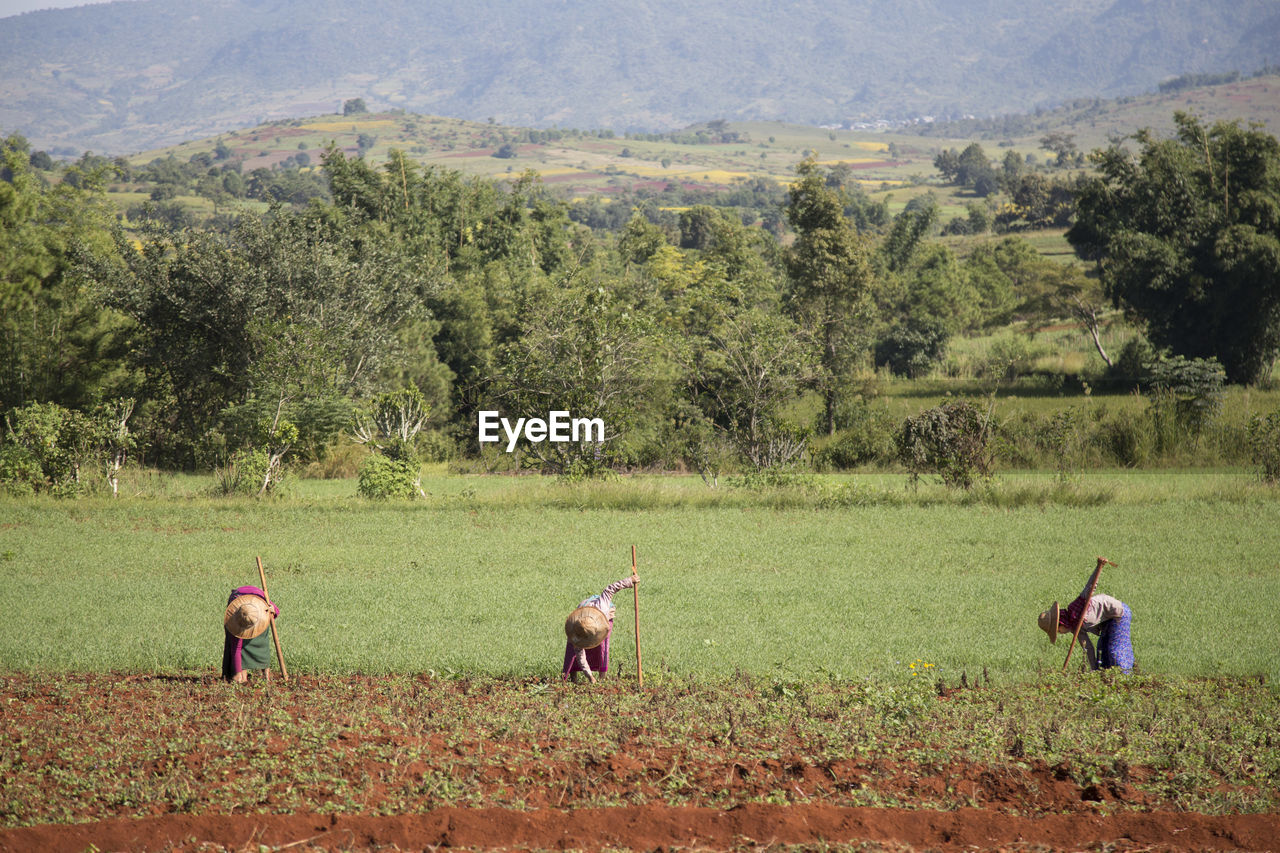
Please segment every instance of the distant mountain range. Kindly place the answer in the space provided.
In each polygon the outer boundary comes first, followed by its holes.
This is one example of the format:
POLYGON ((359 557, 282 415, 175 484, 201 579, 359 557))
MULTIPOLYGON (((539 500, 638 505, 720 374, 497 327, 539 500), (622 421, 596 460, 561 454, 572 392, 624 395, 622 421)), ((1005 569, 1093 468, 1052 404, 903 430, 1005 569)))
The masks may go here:
POLYGON ((271 120, 339 111, 345 99, 362 98, 371 110, 404 110, 519 126, 667 130, 714 118, 824 124, 881 118, 980 116, 1031 110, 1076 98, 1149 92, 1161 81, 1179 74, 1254 69, 1280 62, 1280 3, 1265 0, 695 0, 134 0, 0 18, 0 132, 22 132, 38 147, 69 153, 126 154, 271 120))

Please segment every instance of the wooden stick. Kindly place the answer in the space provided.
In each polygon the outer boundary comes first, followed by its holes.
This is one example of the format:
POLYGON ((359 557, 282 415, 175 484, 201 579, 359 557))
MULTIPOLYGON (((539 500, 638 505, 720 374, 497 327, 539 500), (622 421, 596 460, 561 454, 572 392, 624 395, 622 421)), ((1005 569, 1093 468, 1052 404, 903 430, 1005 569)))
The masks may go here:
MULTIPOLYGON (((638 686, 643 687, 643 680, 639 625, 639 613, 638 586, 633 586, 635 640, 638 686)), ((631 546, 632 560, 632 577, 638 580, 636 565, 636 549, 634 545, 631 546)))
POLYGON ((1065 673, 1083 625, 1088 606, 1093 596, 1103 565, 1116 565, 1103 557, 1097 557, 1097 565, 1088 583, 1084 606, 1081 611, 1075 626, 1072 639, 1061 671, 1065 673))
POLYGON ((270 628, 281 672, 282 680, 287 681, 288 676, 276 627, 274 613, 274 606, 271 602, 267 589, 264 569, 259 555, 257 561, 263 592, 269 606, 270 628))

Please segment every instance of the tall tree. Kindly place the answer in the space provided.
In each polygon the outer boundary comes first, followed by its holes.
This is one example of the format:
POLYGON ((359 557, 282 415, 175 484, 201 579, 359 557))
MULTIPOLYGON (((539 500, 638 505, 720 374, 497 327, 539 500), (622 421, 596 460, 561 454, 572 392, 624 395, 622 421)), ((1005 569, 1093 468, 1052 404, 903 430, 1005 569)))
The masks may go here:
POLYGON ((798 238, 785 256, 791 283, 791 309, 803 327, 810 331, 817 346, 819 367, 816 385, 824 400, 824 425, 828 434, 834 434, 839 391, 859 352, 865 348, 864 334, 874 276, 869 243, 844 216, 845 200, 827 184, 816 162, 810 158, 797 165, 798 178, 791 188, 787 209, 788 219, 798 238))
POLYGON ((91 282, 81 273, 82 262, 93 257, 105 264, 117 264, 114 211, 104 195, 105 166, 69 166, 58 183, 52 185, 30 167, 26 140, 17 135, 0 141, 0 403, 0 410, 33 401, 53 402, 80 409, 129 391, 132 378, 124 367, 132 326, 123 315, 104 308, 98 301, 91 282))
MULTIPOLYGON (((164 431, 173 436, 166 462, 191 465, 196 442, 230 413, 250 426, 287 417, 295 422, 310 402, 357 397, 375 389, 380 365, 396 355, 396 330, 421 304, 420 281, 407 277, 391 241, 362 238, 307 216, 278 210, 267 216, 247 215, 227 237, 195 232, 153 232, 138 251, 128 251, 126 271, 102 270, 111 304, 133 317, 144 330, 136 356, 150 379, 153 399, 170 401, 164 431)), ((326 420, 331 429, 341 428, 343 421, 326 420)))
POLYGON ((1133 137, 1141 147, 1136 155, 1116 145, 1094 154, 1100 175, 1084 183, 1079 191, 1077 221, 1066 235, 1080 256, 1096 261, 1106 293, 1144 326, 1151 343, 1190 358, 1217 358, 1232 383, 1256 382, 1270 367, 1280 349, 1280 140, 1258 128, 1244 130, 1236 123, 1219 122, 1208 128, 1195 118, 1178 112, 1176 137, 1160 140, 1146 130, 1133 137))
POLYGON ((519 417, 545 417, 553 410, 567 411, 572 418, 600 419, 604 426, 603 441, 585 431, 576 442, 526 441, 522 447, 543 471, 559 474, 596 475, 627 461, 629 432, 646 410, 657 383, 653 332, 648 319, 614 300, 602 283, 592 282, 582 286, 559 287, 529 299, 521 312, 521 334, 501 348, 488 402, 513 421, 519 417))

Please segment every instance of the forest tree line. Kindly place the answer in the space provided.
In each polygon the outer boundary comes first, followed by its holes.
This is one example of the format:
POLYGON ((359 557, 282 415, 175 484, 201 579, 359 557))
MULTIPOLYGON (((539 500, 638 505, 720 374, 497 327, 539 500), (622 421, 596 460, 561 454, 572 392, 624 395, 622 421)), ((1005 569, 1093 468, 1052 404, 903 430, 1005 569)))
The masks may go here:
MULTIPOLYGON (((87 454, 108 468, 126 458, 165 468, 218 470, 231 487, 266 491, 290 462, 320 459, 343 436, 371 447, 375 464, 411 470, 420 459, 477 454, 475 417, 481 408, 537 416, 556 408, 603 419, 609 432, 603 445, 523 445, 522 459, 543 471, 583 475, 628 468, 777 469, 802 459, 812 438, 864 428, 869 410, 859 377, 881 365, 901 375, 923 375, 944 357, 949 339, 1020 321, 1073 317, 1088 325, 1112 302, 1141 324, 1155 348, 1233 382, 1256 382, 1280 350, 1280 156, 1274 136, 1180 116, 1176 139, 1136 136, 1137 152, 1118 146, 1094 154, 1095 172, 1077 176, 1066 189, 1070 240, 1093 271, 1044 259, 1017 235, 982 243, 963 257, 929 237, 941 227, 927 196, 892 217, 841 171, 803 160, 778 204, 773 230, 706 203, 664 217, 638 206, 617 230, 594 229, 546 192, 533 173, 499 183, 417 164, 399 151, 378 167, 334 148, 321 153, 323 192, 277 200, 266 213, 246 213, 209 228, 144 216, 140 231, 127 232, 103 191, 115 165, 86 157, 50 179, 19 136, 6 139, 0 195, 0 409, 6 413, 0 477, 37 489, 59 479, 73 483, 87 454), (59 463, 40 458, 40 442, 63 448, 59 463), (804 397, 819 401, 812 420, 796 416, 804 397)), ((986 175, 972 150, 938 165, 949 180, 986 175)), ((1032 175, 987 160, 984 167, 1016 190, 1032 175)))

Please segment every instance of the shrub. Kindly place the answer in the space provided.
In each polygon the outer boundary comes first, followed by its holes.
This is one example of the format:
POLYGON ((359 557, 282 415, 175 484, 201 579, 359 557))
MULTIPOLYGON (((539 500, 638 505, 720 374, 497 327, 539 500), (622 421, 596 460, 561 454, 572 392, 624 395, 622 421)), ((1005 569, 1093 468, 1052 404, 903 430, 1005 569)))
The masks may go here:
MULTIPOLYGON (((268 481, 268 471, 270 467, 270 460, 267 451, 262 449, 241 449, 231 453, 221 462, 214 466, 215 490, 220 495, 256 495, 263 491, 263 484, 268 481)), ((279 485, 281 475, 277 473, 272 485, 279 485)))
POLYGON ((420 467, 416 459, 403 457, 397 458, 381 454, 370 454, 359 468, 357 492, 360 496, 375 499, 398 498, 413 499, 418 493, 420 478, 420 467))
POLYGON ((430 412, 430 407, 419 389, 412 385, 404 389, 379 395, 357 414, 353 431, 354 440, 369 447, 372 453, 360 466, 358 491, 362 496, 378 498, 426 496, 421 487, 421 458, 419 448, 419 436, 430 412))
POLYGON ((1148 460, 1153 449, 1154 439, 1151 419, 1143 414, 1120 410, 1113 417, 1100 419, 1095 426, 1093 442, 1103 454, 1118 464, 1127 467, 1139 467, 1148 460))
POLYGON ((924 375, 945 356, 950 334, 942 322, 927 317, 892 330, 876 343, 874 349, 874 357, 876 365, 887 365, 894 374, 916 378, 924 375))
POLYGON ((1187 359, 1181 356, 1161 358, 1146 365, 1150 378, 1148 413, 1150 420, 1155 452, 1161 456, 1172 457, 1189 437, 1198 448, 1203 433, 1217 419, 1223 404, 1225 374, 1215 359, 1187 359))
POLYGON ((1178 424, 1194 436, 1198 436, 1218 417, 1223 405, 1225 372, 1216 359, 1187 359, 1181 355, 1146 364, 1153 388, 1152 405, 1158 418, 1169 416, 1166 407, 1172 405, 1172 410, 1178 424))
POLYGON ((1272 485, 1280 484, 1280 408, 1263 418, 1256 415, 1250 420, 1247 433, 1249 447, 1253 461, 1260 466, 1263 481, 1272 485))
POLYGON ((1106 372, 1105 378, 1116 383, 1127 383, 1134 386, 1145 385, 1149 380, 1150 376, 1147 365, 1156 359, 1156 354, 1153 348, 1144 338, 1135 337, 1126 341, 1110 368, 1106 372))
POLYGON ((1040 433, 1040 444, 1051 456, 1059 480, 1065 482, 1069 480, 1073 468, 1078 464, 1084 439, 1081 410, 1077 408, 1070 408, 1053 413, 1048 419, 1044 428, 1040 433))
POLYGON ((13 487, 20 492, 25 492, 28 487, 35 492, 55 491, 60 485, 75 480, 78 465, 71 452, 68 428, 74 413, 54 403, 32 403, 14 410, 5 417, 4 445, 7 459, 3 472, 7 482, 10 475, 14 477, 13 487))
POLYGON ((993 455, 1009 466, 1020 468, 1032 468, 1041 464, 1041 454, 1040 435, 1043 425, 1042 419, 1030 412, 1022 411, 1011 418, 992 425, 991 434, 993 455))
POLYGON ((81 476, 86 470, 103 473, 112 483, 133 444, 125 425, 133 406, 132 401, 127 401, 127 407, 119 403, 100 406, 90 413, 65 408, 56 403, 30 403, 9 412, 4 418, 4 432, 0 439, 0 482, 7 491, 22 494, 41 492, 64 497, 84 493, 95 478, 81 476))
POLYGON ((0 484, 6 493, 16 496, 28 496, 44 489, 47 484, 41 467, 35 456, 25 448, 11 444, 0 447, 0 484))
POLYGON ((989 420, 967 401, 956 401, 943 404, 904 421, 897 443, 898 458, 906 465, 914 483, 924 473, 937 474, 948 487, 970 489, 976 477, 986 478, 990 474, 991 460, 988 450, 989 420))
POLYGON ((874 462, 891 461, 895 455, 895 424, 891 416, 883 406, 873 406, 860 396, 841 403, 837 410, 836 421, 839 430, 834 440, 815 453, 814 460, 816 466, 825 469, 847 469, 874 462))
POLYGON ((1026 336, 1015 334, 1007 334, 996 338, 992 343, 983 370, 984 374, 992 378, 1015 379, 1030 372, 1036 359, 1042 354, 1042 348, 1037 348, 1026 336))

